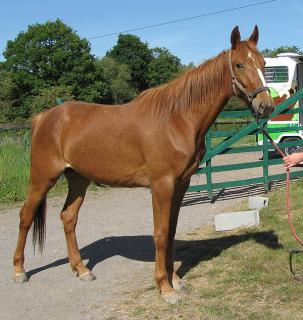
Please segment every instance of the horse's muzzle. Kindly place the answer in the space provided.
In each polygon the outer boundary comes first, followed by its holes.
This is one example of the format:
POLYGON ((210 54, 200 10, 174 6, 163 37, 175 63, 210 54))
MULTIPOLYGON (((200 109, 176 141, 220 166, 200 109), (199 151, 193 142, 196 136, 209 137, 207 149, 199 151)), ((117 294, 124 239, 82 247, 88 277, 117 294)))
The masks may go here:
POLYGON ((273 101, 268 92, 260 92, 260 93, 256 95, 256 96, 252 101, 252 108, 255 114, 258 118, 267 118, 274 110, 274 106, 273 101))

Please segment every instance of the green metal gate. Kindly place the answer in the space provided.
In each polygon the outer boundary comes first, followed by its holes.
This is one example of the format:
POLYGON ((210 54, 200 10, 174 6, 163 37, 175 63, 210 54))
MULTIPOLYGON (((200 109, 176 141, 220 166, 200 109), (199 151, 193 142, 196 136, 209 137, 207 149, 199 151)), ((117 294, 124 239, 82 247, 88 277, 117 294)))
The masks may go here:
MULTIPOLYGON (((215 131, 213 127, 207 132, 205 140, 206 144, 206 152, 196 175, 206 174, 206 184, 191 185, 186 192, 194 192, 206 190, 210 199, 213 199, 213 190, 218 189, 257 184, 263 184, 264 191, 268 191, 270 182, 277 180, 281 180, 285 178, 285 174, 281 174, 269 175, 269 166, 279 164, 283 162, 281 158, 269 159, 269 151, 275 151, 267 139, 263 134, 263 145, 258 145, 257 142, 253 145, 231 146, 237 143, 246 136, 253 136, 262 133, 256 121, 251 121, 249 124, 240 130, 215 131), (212 174, 216 172, 220 172, 253 168, 263 167, 263 175, 259 177, 240 180, 213 183, 212 174), (212 158, 221 154, 237 154, 247 152, 255 152, 260 150, 263 155, 263 159, 258 161, 250 162, 245 162, 237 164, 221 165, 214 166, 212 163, 212 158), (217 138, 224 139, 219 143, 213 146, 213 140, 217 138)), ((289 110, 288 107, 292 105, 299 100, 303 99, 303 89, 302 89, 276 107, 270 118, 272 118, 280 114, 292 114, 299 113, 303 114, 303 108, 297 108, 289 110)), ((250 111, 229 111, 220 113, 219 118, 236 117, 249 117, 250 111)), ((290 128, 283 127, 268 129, 268 133, 275 132, 282 132, 303 130, 303 126, 293 126, 290 128)), ((297 146, 303 146, 303 141, 290 141, 277 144, 281 148, 297 146)), ((291 178, 303 176, 303 168, 301 171, 291 172, 291 178)), ((261 119, 260 123, 266 127, 267 119, 261 119)))

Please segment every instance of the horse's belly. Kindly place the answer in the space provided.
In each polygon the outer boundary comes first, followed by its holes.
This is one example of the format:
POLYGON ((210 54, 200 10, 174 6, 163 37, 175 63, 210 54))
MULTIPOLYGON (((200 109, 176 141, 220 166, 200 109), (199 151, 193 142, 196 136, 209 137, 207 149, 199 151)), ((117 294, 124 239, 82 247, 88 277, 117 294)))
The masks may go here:
POLYGON ((104 163, 100 162, 90 163, 84 161, 79 163, 73 163, 70 167, 84 176, 97 183, 111 186, 138 187, 146 187, 150 185, 148 175, 145 167, 131 168, 128 166, 127 161, 124 166, 119 163, 104 163))
POLYGON ((97 175, 93 181, 103 184, 111 186, 132 187, 146 187, 150 186, 150 183, 148 177, 142 172, 131 173, 127 174, 124 172, 120 174, 119 173, 111 176, 109 175, 103 175, 99 177, 97 175))

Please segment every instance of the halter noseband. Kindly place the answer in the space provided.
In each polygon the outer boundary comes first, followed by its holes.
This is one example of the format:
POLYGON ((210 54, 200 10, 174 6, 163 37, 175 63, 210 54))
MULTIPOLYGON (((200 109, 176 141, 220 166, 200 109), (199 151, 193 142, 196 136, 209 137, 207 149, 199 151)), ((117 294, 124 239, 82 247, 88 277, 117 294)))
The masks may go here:
POLYGON ((232 78, 232 85, 234 94, 237 96, 236 87, 237 87, 240 92, 243 93, 249 102, 250 104, 255 99, 258 94, 264 91, 268 91, 269 93, 269 88, 265 86, 260 87, 253 91, 254 92, 249 93, 237 79, 233 70, 231 60, 231 50, 229 50, 228 60, 229 64, 230 71, 232 78))

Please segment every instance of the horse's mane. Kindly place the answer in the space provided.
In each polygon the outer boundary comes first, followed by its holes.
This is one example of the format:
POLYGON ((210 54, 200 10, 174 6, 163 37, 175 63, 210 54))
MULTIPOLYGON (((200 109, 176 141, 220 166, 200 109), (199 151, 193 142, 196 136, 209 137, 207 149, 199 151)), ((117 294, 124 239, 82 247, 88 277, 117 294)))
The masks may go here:
POLYGON ((163 123, 175 116, 178 115, 184 118, 191 111, 193 106, 201 108, 212 103, 222 88, 224 77, 224 67, 227 63, 227 56, 225 50, 219 54, 219 55, 212 59, 208 60, 199 66, 186 72, 177 78, 164 85, 149 89, 141 93, 134 101, 140 105, 140 108, 144 108, 156 116, 159 121, 163 123))

